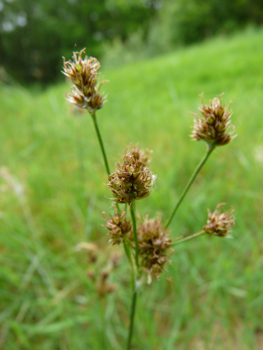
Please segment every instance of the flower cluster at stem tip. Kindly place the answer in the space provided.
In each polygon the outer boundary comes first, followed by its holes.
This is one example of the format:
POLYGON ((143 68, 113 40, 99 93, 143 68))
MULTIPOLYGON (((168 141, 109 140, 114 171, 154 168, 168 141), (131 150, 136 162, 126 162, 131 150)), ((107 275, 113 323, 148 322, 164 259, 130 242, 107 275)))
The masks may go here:
POLYGON ((170 263, 170 261, 167 257, 172 251, 171 247, 172 241, 169 235, 170 231, 164 228, 161 221, 161 217, 159 216, 155 219, 149 219, 148 215, 138 229, 139 254, 140 258, 140 266, 146 270, 149 275, 154 274, 158 279, 160 275, 163 271, 166 265, 170 263))
POLYGON ((113 245, 120 245, 124 240, 126 235, 132 231, 132 226, 131 222, 127 220, 126 216, 126 212, 122 209, 119 213, 116 208, 115 206, 115 214, 108 219, 104 218, 106 222, 106 224, 102 226, 107 227, 108 233, 109 231, 110 238, 109 242, 113 245))
POLYGON ((155 182, 156 176, 152 174, 150 170, 145 166, 149 163, 148 156, 150 152, 148 150, 148 155, 139 150, 137 146, 129 146, 126 150, 126 152, 122 159, 123 163, 121 164, 117 162, 116 165, 117 170, 109 176, 109 181, 108 186, 114 195, 113 201, 117 203, 126 203, 130 205, 133 201, 144 198, 150 195, 153 190, 152 188, 155 182))
POLYGON ((104 79, 100 83, 98 79, 100 64, 97 58, 85 56, 83 60, 82 56, 85 52, 85 48, 79 52, 73 52, 73 60, 65 61, 65 58, 63 57, 64 61, 64 65, 62 73, 71 80, 74 85, 68 95, 67 100, 74 105, 80 108, 88 110, 92 116, 97 110, 102 108, 106 98, 100 90, 104 82, 108 82, 104 79))
POLYGON ((203 100, 203 96, 201 93, 202 106, 199 110, 203 117, 199 117, 197 114, 193 113, 195 117, 193 130, 191 136, 195 141, 204 140, 207 144, 209 148, 224 145, 228 143, 233 140, 235 136, 232 135, 235 129, 230 120, 232 113, 233 112, 228 110, 230 106, 231 102, 230 102, 228 107, 222 106, 221 101, 223 94, 220 95, 219 98, 215 98, 211 101, 209 105, 204 105, 203 100), (229 129, 233 129, 229 132, 228 131, 229 129))
POLYGON ((231 236, 227 234, 232 230, 235 225, 234 214, 234 209, 232 209, 228 212, 226 212, 220 213, 218 209, 219 209, 220 206, 224 205, 224 203, 219 203, 216 208, 214 212, 210 212, 210 210, 208 210, 208 219, 206 224, 203 228, 203 231, 208 234, 217 236, 222 237, 231 237, 231 236))

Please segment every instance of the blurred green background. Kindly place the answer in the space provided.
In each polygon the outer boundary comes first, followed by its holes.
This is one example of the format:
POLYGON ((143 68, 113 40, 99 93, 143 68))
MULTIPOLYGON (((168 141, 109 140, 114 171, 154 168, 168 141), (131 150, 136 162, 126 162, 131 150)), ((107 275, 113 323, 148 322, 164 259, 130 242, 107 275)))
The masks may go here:
POLYGON ((182 46, 200 41, 218 35, 226 35, 251 25, 257 27, 263 23, 263 4, 261 0, 210 0, 175 0, 59 0, 55 1, 49 0, 0 0, 0 50, 1 64, 11 77, 24 83, 33 82, 49 83, 60 79, 61 56, 71 57, 73 50, 79 51, 86 46, 89 55, 105 60, 110 66, 141 58, 152 57, 182 46))
POLYGON ((130 142, 153 150, 150 168, 157 176, 157 188, 147 199, 137 202, 137 208, 141 215, 161 213, 164 220, 168 218, 187 181, 206 150, 206 144, 189 139, 194 119, 188 111, 197 112, 201 103, 199 94, 203 92, 205 103, 224 92, 223 102, 227 105, 232 99, 233 118, 238 137, 231 143, 215 150, 188 194, 171 226, 172 237, 198 232, 206 222, 208 208, 213 210, 219 202, 227 203, 226 209, 234 207, 236 211, 236 226, 232 233, 233 239, 203 237, 178 246, 171 257, 172 263, 165 273, 172 281, 163 278, 140 288, 135 324, 134 349, 143 350, 203 349, 230 350, 262 349, 263 337, 262 317, 263 303, 263 235, 262 228, 263 186, 262 182, 263 160, 263 121, 261 112, 263 91, 263 31, 260 26, 263 16, 262 1, 161 1, 41 1, 0 1, 1 36, 0 135, 1 144, 0 161, 0 348, 11 350, 23 349, 50 350, 120 350, 125 348, 131 297, 130 272, 122 247, 110 249, 101 212, 111 213, 110 192, 105 185, 107 179, 91 118, 87 113, 80 113, 70 107, 65 97, 70 88, 61 74, 63 56, 69 59, 74 51, 87 47, 87 54, 98 57, 102 61, 101 73, 110 82, 102 86, 109 99, 97 115, 111 170, 130 142), (103 298, 98 295, 97 286, 100 276, 116 253, 121 254, 118 267, 111 273, 109 281, 117 289, 103 298), (99 257, 97 263, 91 263, 89 253, 79 249, 79 242, 94 242, 99 248, 99 257))

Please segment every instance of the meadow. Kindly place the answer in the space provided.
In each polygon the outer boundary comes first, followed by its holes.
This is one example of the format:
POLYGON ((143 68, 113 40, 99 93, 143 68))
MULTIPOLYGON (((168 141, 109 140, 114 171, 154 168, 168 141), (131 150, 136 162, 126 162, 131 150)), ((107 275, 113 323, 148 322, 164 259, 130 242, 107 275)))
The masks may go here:
MULTIPOLYGON (((263 214, 263 123, 262 112, 263 90, 263 31, 248 30, 227 38, 221 37, 149 60, 137 62, 111 70, 101 69, 102 75, 111 82, 102 85, 109 99, 97 116, 111 169, 130 143, 139 143, 140 147, 153 150, 150 168, 157 176, 156 189, 146 200, 137 203, 138 212, 153 216, 158 211, 164 219, 168 218, 187 181, 206 150, 205 143, 190 140, 193 118, 190 112, 197 112, 201 102, 199 94, 203 92, 205 103, 224 92, 223 102, 227 105, 232 99, 233 120, 238 136, 230 144, 217 148, 197 178, 171 225, 172 237, 199 232, 206 221, 208 207, 213 210, 219 202, 227 203, 226 208, 235 207, 236 225, 232 233, 233 239, 223 239, 205 236, 177 246, 171 258, 172 263, 165 273, 172 281, 163 278, 140 288, 135 323, 134 350, 199 350, 262 349, 263 337, 262 315, 263 305, 263 214)), ((80 114, 73 111, 65 99, 69 86, 65 82, 42 91, 1 84, 0 171, 0 285, 0 348, 8 350, 112 350, 122 350, 126 341, 131 296, 129 267, 122 249, 109 247, 101 211, 109 213, 111 193, 106 185, 107 179, 91 118, 88 113, 80 114), (121 252, 119 266, 110 277, 117 290, 103 298, 99 297, 94 284, 86 272, 93 269, 97 273, 106 266, 110 255, 114 251, 121 252), (97 268, 90 263, 86 252, 78 249, 80 242, 92 242, 97 244, 101 253, 97 268)))

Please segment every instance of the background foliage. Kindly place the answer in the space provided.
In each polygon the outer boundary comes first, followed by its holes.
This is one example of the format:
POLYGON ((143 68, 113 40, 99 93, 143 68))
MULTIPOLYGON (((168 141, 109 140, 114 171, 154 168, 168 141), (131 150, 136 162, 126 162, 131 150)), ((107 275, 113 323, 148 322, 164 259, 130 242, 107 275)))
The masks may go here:
POLYGON ((230 2, 227 0, 213 1, 199 0, 96 0, 55 0, 0 0, 0 50, 1 64, 16 81, 27 82, 38 81, 44 83, 53 82, 60 78, 61 57, 70 58, 73 50, 79 50, 86 46, 88 54, 99 58, 106 57, 106 62, 110 65, 117 65, 121 62, 159 54, 185 44, 196 42, 215 35, 230 33, 249 24, 258 25, 263 23, 263 2, 259 0, 235 0, 230 2), (108 55, 113 50, 113 55, 108 55))

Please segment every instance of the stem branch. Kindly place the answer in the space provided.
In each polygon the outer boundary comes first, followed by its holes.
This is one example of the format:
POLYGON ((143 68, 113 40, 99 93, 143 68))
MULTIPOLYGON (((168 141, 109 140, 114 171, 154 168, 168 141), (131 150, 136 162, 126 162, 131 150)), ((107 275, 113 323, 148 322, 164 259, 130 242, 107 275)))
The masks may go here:
POLYGON ((173 243, 172 246, 174 246, 178 244, 182 243, 189 240, 200 236, 206 233, 204 232, 206 231, 201 231, 199 232, 194 234, 178 240, 173 243))
POLYGON ((206 162, 208 158, 212 152, 214 150, 215 146, 210 146, 210 147, 207 151, 204 157, 199 164, 195 170, 189 181, 186 186, 174 209, 166 225, 166 229, 169 226, 179 207, 188 191, 195 179, 197 175, 202 167, 206 162))

